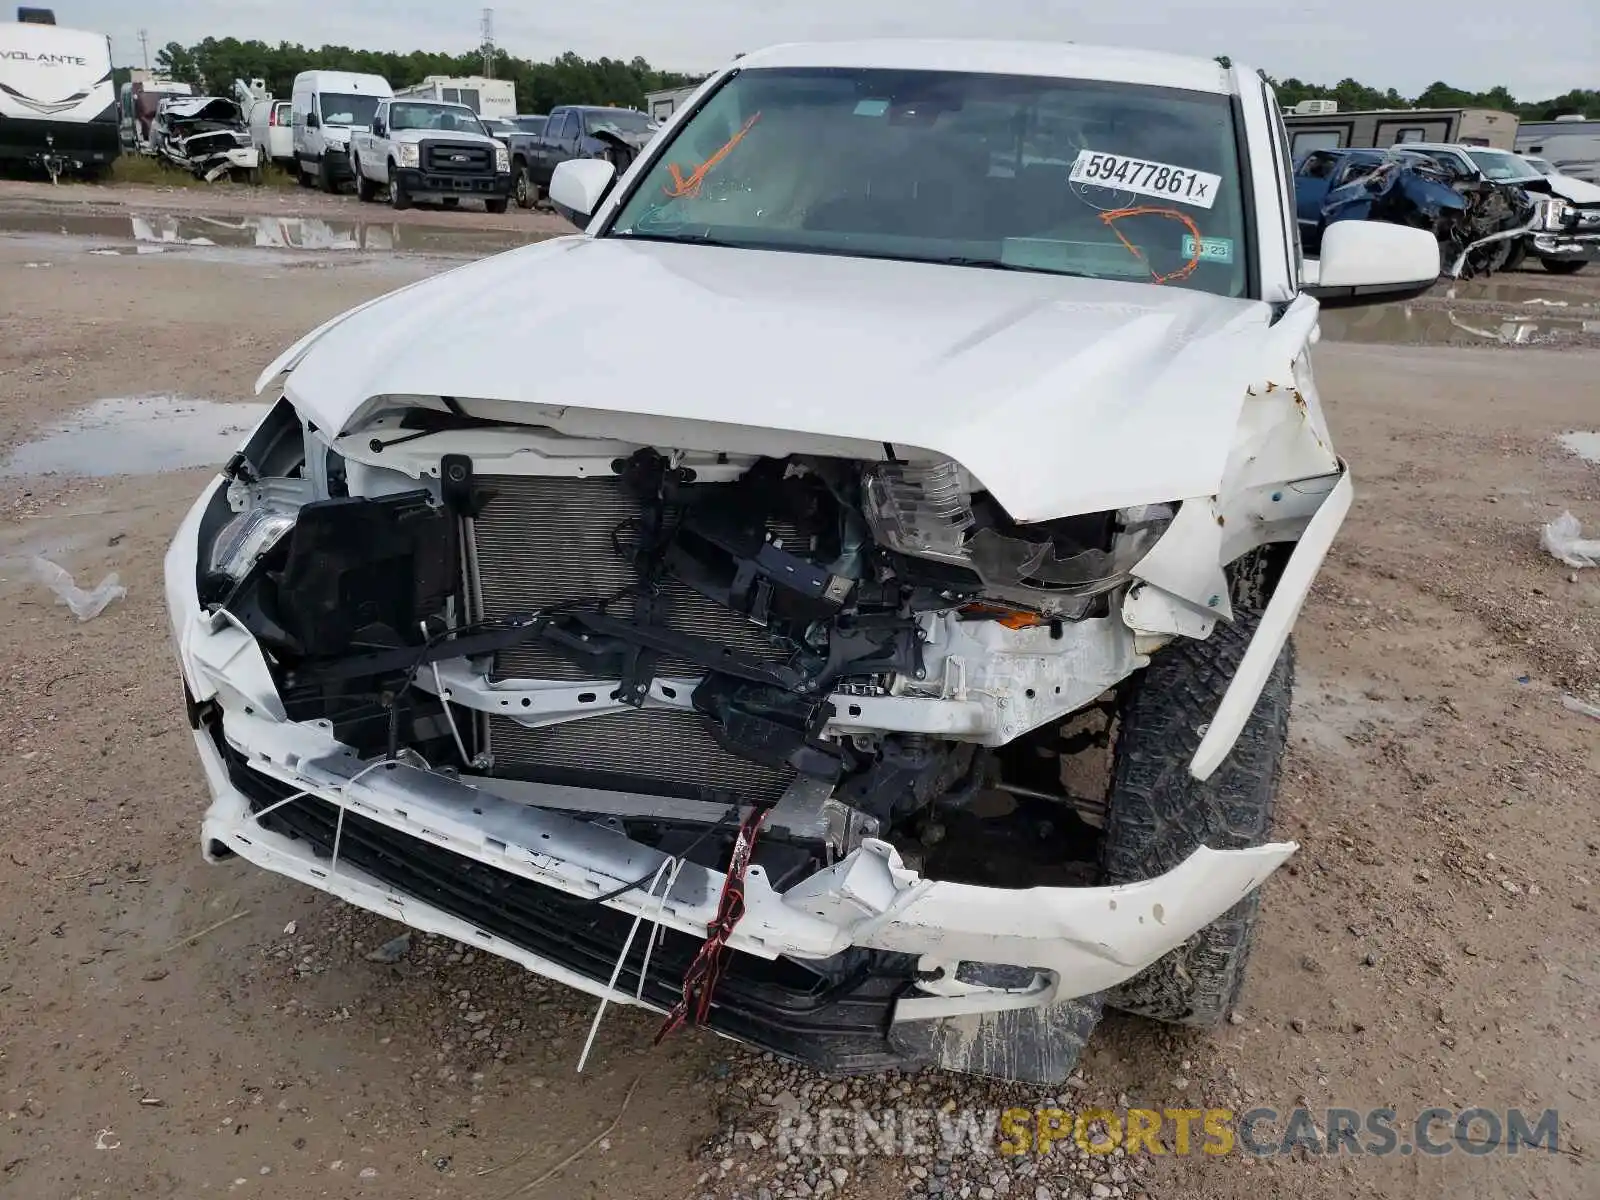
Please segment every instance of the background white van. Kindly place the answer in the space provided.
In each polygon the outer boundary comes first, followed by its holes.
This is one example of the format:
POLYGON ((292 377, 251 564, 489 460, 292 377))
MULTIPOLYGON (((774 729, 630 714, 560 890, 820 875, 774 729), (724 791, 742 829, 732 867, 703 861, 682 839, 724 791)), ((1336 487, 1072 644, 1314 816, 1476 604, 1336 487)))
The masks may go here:
POLYGON ((302 186, 320 185, 324 191, 335 192, 343 181, 351 179, 349 141, 351 130, 367 131, 379 102, 393 95, 389 83, 382 76, 320 70, 300 73, 294 81, 292 95, 293 142, 294 154, 302 186))

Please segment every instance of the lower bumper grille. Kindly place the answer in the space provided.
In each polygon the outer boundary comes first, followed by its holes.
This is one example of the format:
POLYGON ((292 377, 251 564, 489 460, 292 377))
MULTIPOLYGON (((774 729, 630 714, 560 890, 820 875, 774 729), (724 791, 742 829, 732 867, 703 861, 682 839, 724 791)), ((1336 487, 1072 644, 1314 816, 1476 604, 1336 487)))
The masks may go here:
MULTIPOLYGON (((873 951, 848 951, 825 962, 811 964, 729 952, 708 1023, 714 1030, 825 1071, 860 1072, 919 1066, 925 1057, 920 1047, 907 1047, 890 1033, 893 1002, 912 985, 913 957, 873 951)), ((346 812, 340 844, 340 860, 484 931, 600 983, 608 980, 633 920, 627 915, 573 897, 398 832, 353 812, 346 812)), ((663 929, 644 981, 643 998, 666 1010, 679 999, 683 975, 701 944, 698 938, 663 929)), ((306 798, 275 809, 261 821, 270 830, 306 841, 322 859, 330 856, 338 809, 327 802, 306 798)), ((290 795, 289 788, 254 771, 219 737, 232 781, 258 812, 290 795)), ((637 946, 617 979, 618 989, 631 994, 638 986, 642 951, 637 946)))
MULTIPOLYGON (((639 582, 635 568, 616 550, 613 538, 641 513, 617 480, 499 476, 480 480, 490 496, 473 525, 482 616, 489 619, 566 602, 610 597, 639 582)), ((710 722, 697 714, 662 710, 634 710, 531 730, 503 717, 490 720, 490 743, 497 765, 585 771, 742 793, 752 799, 777 799, 792 776, 730 754, 714 739, 710 722)), ((762 628, 673 581, 664 587, 657 606, 667 626, 770 661, 786 656, 762 628)), ((522 646, 498 655, 493 677, 585 681, 593 674, 558 652, 541 646, 522 646)), ((656 674, 698 676, 702 668, 664 658, 656 674)), ((620 616, 632 611, 632 601, 624 599, 611 609, 620 616)))

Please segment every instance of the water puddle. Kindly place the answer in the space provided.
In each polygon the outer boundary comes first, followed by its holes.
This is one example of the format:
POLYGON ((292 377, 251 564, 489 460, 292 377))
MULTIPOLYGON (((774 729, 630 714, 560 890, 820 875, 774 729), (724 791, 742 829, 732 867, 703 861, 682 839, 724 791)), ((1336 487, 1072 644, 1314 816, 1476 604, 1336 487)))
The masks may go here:
POLYGON ((1600 465, 1600 432, 1590 431, 1574 431, 1561 435, 1559 439, 1562 446, 1572 453, 1592 464, 1600 465))
MULTIPOLYGON (((132 241, 132 252, 143 253, 183 247, 339 252, 400 253, 476 256, 495 253, 543 239, 551 235, 534 231, 496 230, 376 221, 267 216, 238 217, 167 214, 148 215, 56 214, 40 212, 0 212, 0 233, 38 234, 132 241)), ((107 253, 108 247, 90 252, 107 253)))
POLYGON ((0 478, 57 474, 81 476, 141 475, 224 463, 270 406, 257 403, 226 403, 169 396, 102 399, 39 432, 35 439, 17 448, 0 466, 0 478))
POLYGON ((1483 314, 1441 307, 1414 305, 1382 305, 1324 311, 1320 319, 1324 336, 1331 341, 1344 342, 1423 345, 1556 345, 1579 336, 1600 334, 1600 314, 1585 316, 1582 310, 1536 307, 1526 315, 1483 314))

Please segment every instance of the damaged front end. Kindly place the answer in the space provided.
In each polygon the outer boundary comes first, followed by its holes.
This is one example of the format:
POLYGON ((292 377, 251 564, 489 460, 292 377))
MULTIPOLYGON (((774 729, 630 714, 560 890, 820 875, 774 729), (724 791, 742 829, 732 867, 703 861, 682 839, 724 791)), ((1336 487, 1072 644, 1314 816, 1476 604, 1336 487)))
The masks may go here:
POLYGON ((1045 1040, 1061 1005, 1125 981, 1241 900, 1294 850, 1285 844, 1196 853, 1143 883, 1095 887, 1103 795, 1067 786, 1077 742, 1106 744, 1068 724, 1114 708, 1116 689, 1172 637, 1205 637, 1228 612, 1226 564, 1251 545, 1298 535, 1342 481, 1337 472, 1285 487, 1245 478, 1232 500, 1171 501, 1019 525, 958 462, 888 445, 873 459, 798 451, 779 456, 630 444, 472 414, 470 403, 446 399, 394 406, 331 438, 280 402, 191 513, 168 556, 168 593, 198 744, 215 797, 203 830, 208 856, 235 854, 405 922, 471 943, 592 994, 669 1012, 682 998, 710 930, 723 932, 728 957, 704 1016, 713 1029, 834 1071, 938 1062, 952 1022, 1020 1021, 1045 1040), (646 950, 628 951, 640 921, 660 926, 646 950), (741 915, 727 923, 727 894, 737 873, 741 915))
POLYGON ((1344 220, 1374 220, 1429 230, 1440 244, 1442 274, 1452 277, 1468 278, 1505 269, 1517 241, 1539 226, 1545 209, 1524 188, 1486 181, 1458 179, 1420 151, 1348 151, 1347 180, 1328 190, 1320 206, 1321 227, 1344 220))
POLYGON ((158 114, 158 132, 155 139, 157 156, 173 167, 186 171, 207 182, 232 177, 253 176, 260 168, 260 151, 254 144, 242 109, 234 101, 221 97, 197 97, 164 101, 158 114))

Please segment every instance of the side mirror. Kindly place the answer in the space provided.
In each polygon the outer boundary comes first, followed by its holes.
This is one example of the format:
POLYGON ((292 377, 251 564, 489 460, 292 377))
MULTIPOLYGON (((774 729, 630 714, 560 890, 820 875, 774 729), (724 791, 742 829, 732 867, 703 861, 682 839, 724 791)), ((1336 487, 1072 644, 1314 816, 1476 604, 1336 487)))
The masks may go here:
POLYGON ((305 118, 305 124, 307 128, 319 128, 321 124, 319 115, 314 111, 308 111, 305 118))
POLYGON ((375 118, 373 124, 372 133, 378 137, 387 137, 387 130, 385 122, 380 118, 375 118))
POLYGON ((1301 287, 1317 298, 1324 308, 1383 303, 1416 297, 1426 292, 1438 279, 1441 268, 1440 249, 1433 235, 1426 230, 1374 221, 1349 220, 1331 223, 1322 235, 1320 260, 1306 260, 1301 287))
POLYGON ((548 197, 559 214, 575 225, 584 226, 603 200, 614 179, 615 169, 609 161, 596 159, 571 159, 559 163, 554 170, 548 190, 548 197))

